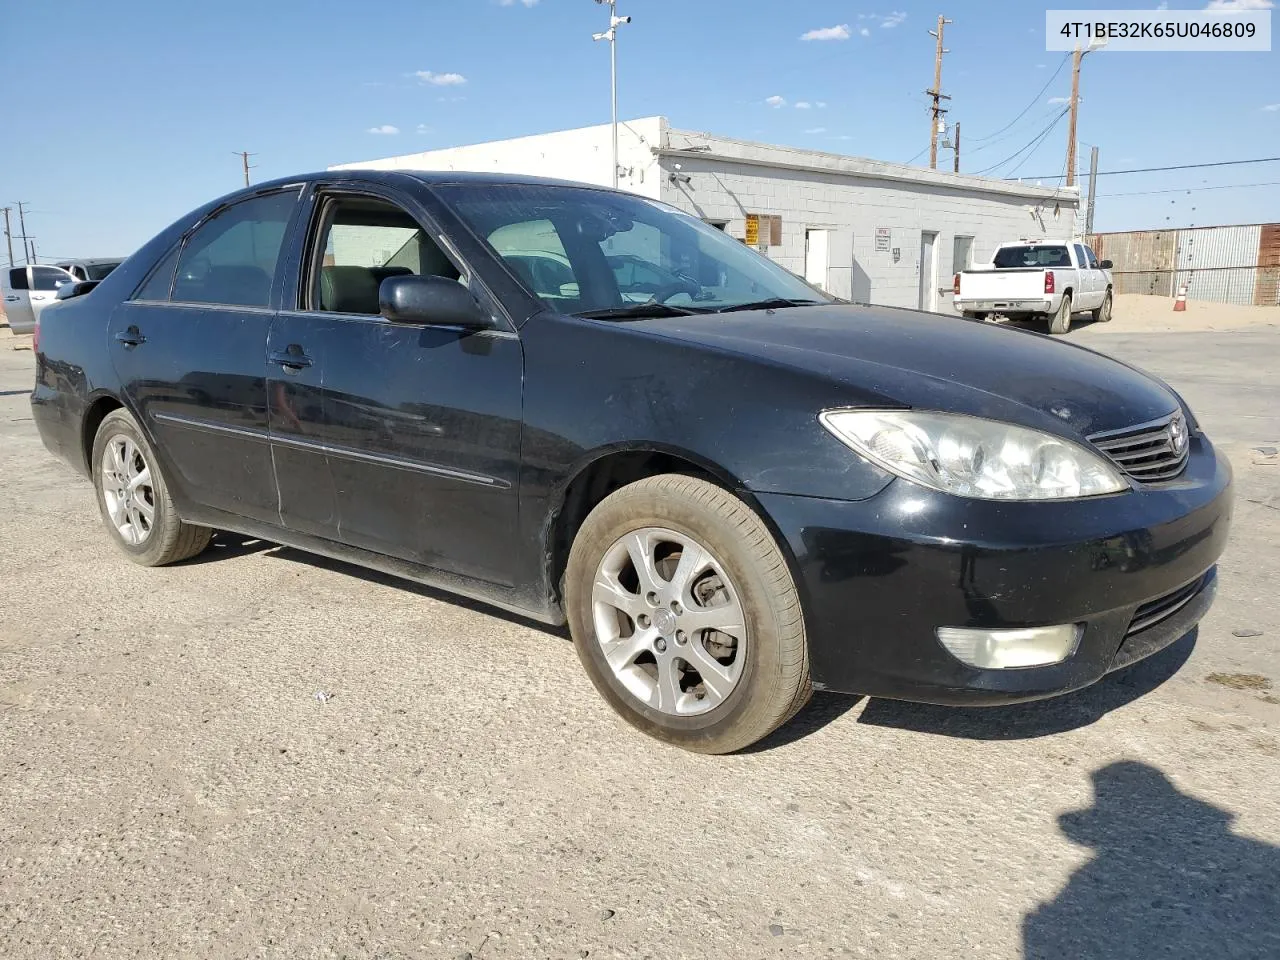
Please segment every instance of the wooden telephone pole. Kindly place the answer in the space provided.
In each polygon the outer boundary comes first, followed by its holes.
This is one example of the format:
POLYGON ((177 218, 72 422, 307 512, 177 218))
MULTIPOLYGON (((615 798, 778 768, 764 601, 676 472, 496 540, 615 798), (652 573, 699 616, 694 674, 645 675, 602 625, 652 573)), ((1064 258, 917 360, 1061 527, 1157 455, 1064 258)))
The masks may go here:
POLYGON ((239 156, 242 160, 244 183, 247 188, 250 184, 250 176, 249 171, 253 168, 249 163, 249 157, 257 154, 241 151, 239 152, 234 152, 234 155, 239 156))
POLYGON ((1077 46, 1073 54, 1072 91, 1069 106, 1068 141, 1065 186, 1072 186, 1075 182, 1076 158, 1076 136, 1079 100, 1079 86, 1081 61, 1083 56, 1082 50, 1077 46))
POLYGON ((961 144, 960 140, 961 128, 961 124, 957 121, 954 126, 954 159, 953 172, 957 174, 960 172, 960 148, 961 144))
POLYGON ((14 265, 12 243, 12 236, 10 226, 10 217, 11 207, 5 206, 3 210, 5 224, 4 228, 8 251, 9 266, 12 268, 14 265))
POLYGON ((31 263, 30 255, 28 251, 27 239, 28 239, 25 227, 24 202, 20 201, 16 203, 18 209, 19 215, 23 254, 27 264, 31 263))
POLYGON ((948 52, 943 45, 944 26, 952 22, 939 13, 937 20, 937 31, 930 31, 930 35, 936 37, 935 76, 933 87, 925 92, 933 98, 931 121, 930 160, 930 169, 937 169, 938 133, 942 118, 946 111, 941 105, 942 100, 951 98, 941 93, 941 72, 943 55, 948 52))

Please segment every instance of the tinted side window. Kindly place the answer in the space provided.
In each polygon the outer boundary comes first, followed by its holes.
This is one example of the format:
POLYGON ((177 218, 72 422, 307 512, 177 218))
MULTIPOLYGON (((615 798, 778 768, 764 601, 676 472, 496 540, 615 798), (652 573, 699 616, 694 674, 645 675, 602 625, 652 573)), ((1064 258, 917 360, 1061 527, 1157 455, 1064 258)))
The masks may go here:
POLYGON ((1087 257, 1082 246, 1078 244, 1073 245, 1077 264, 1081 269, 1086 268, 1089 266, 1087 257))
POLYGON ((180 256, 172 299, 176 301, 259 307, 268 307, 276 268, 286 231, 299 195, 292 191, 242 201, 224 210, 200 227, 187 241, 180 256))
POLYGON ((10 269, 9 274, 9 287, 13 290, 28 290, 27 267, 18 267, 10 269))
POLYGON ((134 300, 155 301, 168 301, 180 248, 175 247, 161 262, 134 296, 134 300))
POLYGON ((31 270, 32 278, 32 288, 37 291, 48 292, 58 290, 58 282, 65 282, 71 279, 66 272, 58 268, 47 266, 32 266, 31 270))
POLYGON ((1098 269, 1098 260, 1094 252, 1091 248, 1086 246, 1084 248, 1089 267, 1093 269, 1098 269))

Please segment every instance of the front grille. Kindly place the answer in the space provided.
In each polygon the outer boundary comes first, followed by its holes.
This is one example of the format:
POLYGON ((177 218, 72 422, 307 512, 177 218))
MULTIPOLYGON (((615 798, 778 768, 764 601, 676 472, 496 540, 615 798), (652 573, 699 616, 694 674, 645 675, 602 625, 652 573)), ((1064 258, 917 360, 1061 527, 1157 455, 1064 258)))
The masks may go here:
POLYGON ((1189 434, 1183 413, 1179 412, 1160 420, 1128 428, 1091 435, 1088 439, 1130 476, 1141 482, 1148 483, 1165 481, 1177 477, 1185 468, 1189 454, 1189 434))
POLYGON ((1203 576, 1167 594, 1146 603, 1137 608, 1125 636, 1132 635, 1153 626, 1170 617, 1192 600, 1204 584, 1206 578, 1203 576))

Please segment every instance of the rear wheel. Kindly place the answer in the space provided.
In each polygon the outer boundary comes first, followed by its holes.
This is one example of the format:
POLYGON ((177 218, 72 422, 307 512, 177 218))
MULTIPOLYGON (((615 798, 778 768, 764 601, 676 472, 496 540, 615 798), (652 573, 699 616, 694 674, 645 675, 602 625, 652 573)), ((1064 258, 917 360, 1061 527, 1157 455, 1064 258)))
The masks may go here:
POLYGON ((1069 294, 1064 294, 1058 310, 1050 316, 1049 325, 1049 333, 1056 335, 1066 334, 1070 328, 1072 312, 1072 302, 1069 294))
POLYGON ((810 696, 806 637, 799 597, 786 562, 765 525, 741 500, 705 480, 679 475, 663 475, 639 481, 611 494, 589 514, 573 543, 565 576, 566 608, 577 652, 597 691, 629 722, 647 734, 699 753, 727 753, 747 747, 786 722, 810 696))
POLYGON ((124 410, 118 409, 104 417, 96 435, 92 454, 93 476, 100 513, 117 546, 134 562, 147 566, 159 566, 187 559, 201 552, 210 543, 211 529, 185 523, 179 518, 154 454, 133 418, 124 410))
POLYGON ((1096 322, 1103 323, 1108 322, 1112 319, 1113 299, 1112 291, 1108 290, 1100 307, 1092 312, 1092 319, 1096 322))

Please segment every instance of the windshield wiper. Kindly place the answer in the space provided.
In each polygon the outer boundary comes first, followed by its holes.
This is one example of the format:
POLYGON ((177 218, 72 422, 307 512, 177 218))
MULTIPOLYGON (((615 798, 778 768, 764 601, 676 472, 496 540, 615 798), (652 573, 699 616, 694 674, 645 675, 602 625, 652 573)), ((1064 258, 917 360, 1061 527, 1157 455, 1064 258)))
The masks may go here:
POLYGON ((722 313, 753 310, 759 310, 818 305, 822 305, 824 301, 808 300, 796 300, 780 298, 771 298, 758 301, 736 304, 717 309, 715 313, 722 313))
POLYGON ((643 302, 620 307, 603 308, 575 313, 574 316, 590 319, 637 319, 682 316, 689 316, 709 312, 705 309, 695 309, 675 306, 657 302, 643 302))

